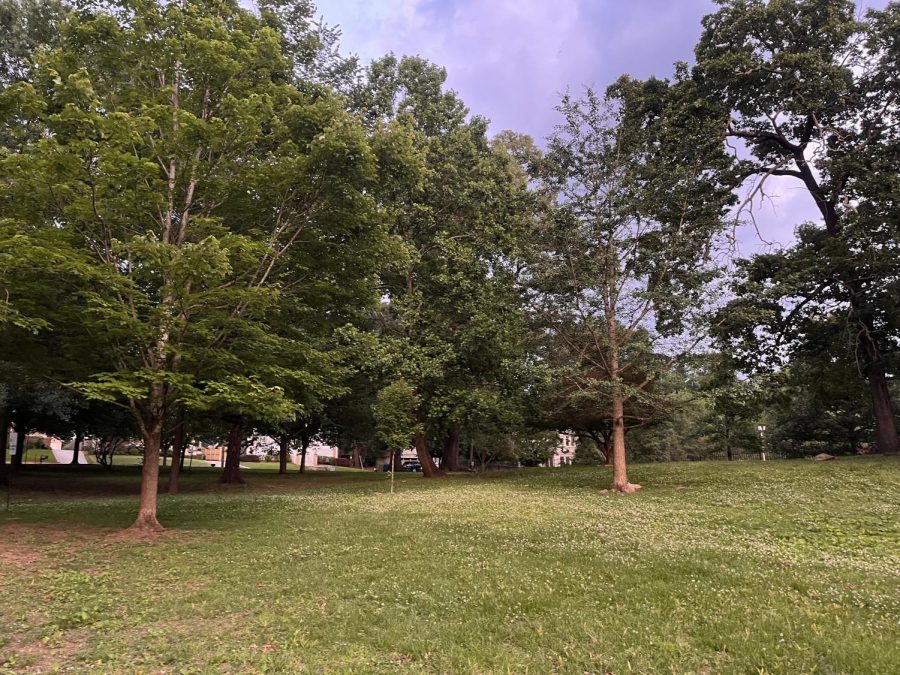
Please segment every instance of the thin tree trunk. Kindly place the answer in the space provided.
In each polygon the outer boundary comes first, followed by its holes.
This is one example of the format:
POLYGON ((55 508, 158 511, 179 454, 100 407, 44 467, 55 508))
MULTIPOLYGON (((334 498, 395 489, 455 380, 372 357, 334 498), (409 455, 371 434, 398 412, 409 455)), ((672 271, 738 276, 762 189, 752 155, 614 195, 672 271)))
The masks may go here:
POLYGON ((290 442, 290 436, 284 433, 280 435, 279 442, 279 474, 283 475, 287 473, 287 467, 290 442))
POLYGON ((183 465, 186 441, 185 432, 185 413, 183 407, 179 407, 176 416, 176 421, 173 436, 173 453, 168 483, 168 492, 175 495, 179 489, 179 484, 180 472, 183 465))
MULTIPOLYGON (((442 477, 444 474, 436 465, 427 448, 427 440, 424 429, 415 435, 415 445, 417 456, 422 468, 424 478, 433 478, 442 477)), ((420 424, 425 423, 420 415, 419 420, 420 424)))
POLYGON ((16 437, 15 452, 12 463, 13 471, 21 467, 24 461, 26 434, 17 427, 16 430, 16 437))
POLYGON ((227 443, 225 464, 220 482, 228 484, 242 484, 245 482, 240 473, 240 459, 243 437, 243 431, 241 422, 237 422, 232 424, 229 434, 227 443))
POLYGON ((870 386, 873 404, 878 452, 889 454, 897 454, 900 450, 900 439, 898 439, 896 424, 882 356, 877 345, 868 333, 863 333, 862 338, 866 352, 867 366, 867 376, 870 386))
POLYGON ((459 449, 460 429, 458 425, 453 425, 448 432, 444 447, 441 468, 446 471, 451 472, 459 471, 459 449))
POLYGON ((614 395, 612 403, 612 419, 613 425, 612 440, 613 490, 623 492, 627 491, 629 484, 627 473, 627 469, 624 426, 624 401, 622 395, 614 395))
POLYGON ((395 453, 390 454, 390 494, 394 494, 395 470, 395 453))
POLYGON ((612 458, 613 480, 612 489, 617 492, 632 493, 641 486, 632 484, 628 481, 625 436, 625 418, 624 411, 625 397, 621 389, 621 376, 618 345, 618 327, 616 321, 616 306, 615 299, 611 298, 608 303, 606 314, 607 326, 607 336, 609 344, 609 373, 611 382, 615 388, 612 397, 611 415, 612 419, 612 446, 611 450, 612 458))
POLYGON ((138 531, 159 531, 163 529, 157 518, 157 510, 159 471, 159 461, 164 414, 159 412, 148 424, 143 424, 142 435, 144 448, 139 513, 130 529, 138 531))
POLYGON ((611 435, 604 432, 599 434, 594 431, 589 431, 587 434, 595 444, 595 446, 602 459, 605 466, 611 465, 611 435))
POLYGON ((310 438, 304 437, 301 440, 301 453, 299 473, 305 473, 307 453, 310 442, 310 438))
POLYGON ((5 486, 8 484, 8 474, 9 470, 6 457, 8 451, 10 424, 10 416, 9 409, 4 406, 0 408, 0 485, 5 486))
POLYGON ((83 434, 81 430, 76 431, 75 439, 73 445, 73 455, 71 460, 69 464, 75 466, 79 465, 79 453, 80 453, 83 441, 83 434))

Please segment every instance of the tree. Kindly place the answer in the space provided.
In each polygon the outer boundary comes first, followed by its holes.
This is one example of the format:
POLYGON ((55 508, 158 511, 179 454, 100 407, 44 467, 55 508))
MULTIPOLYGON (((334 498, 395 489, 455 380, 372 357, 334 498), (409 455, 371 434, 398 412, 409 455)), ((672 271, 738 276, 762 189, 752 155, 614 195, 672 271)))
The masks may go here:
MULTIPOLYGON (((871 397, 867 396, 867 385, 859 375, 859 365, 847 349, 847 338, 832 325, 822 325, 819 331, 806 337, 803 347, 794 351, 790 362, 786 367, 765 376, 766 390, 766 416, 769 428, 768 442, 773 449, 785 455, 798 457, 826 452, 832 454, 854 454, 863 449, 871 449, 877 439, 873 422, 871 397)), ((843 324, 841 318, 831 317, 825 324, 843 324)), ((897 365, 888 361, 888 367, 897 365)))
MULTIPOLYGON (((900 451, 885 362, 885 353, 897 348, 900 308, 895 290, 900 278, 900 233, 896 195, 900 186, 900 57, 900 4, 891 1, 883 11, 869 10, 863 21, 857 20, 855 3, 845 0, 720 0, 721 9, 703 20, 704 32, 696 48, 697 63, 692 76, 708 105, 720 105, 725 126, 718 133, 747 149, 733 160, 739 177, 753 181, 751 198, 764 192, 766 182, 774 177, 795 181, 809 196, 822 217, 819 223, 805 225, 798 233, 797 247, 757 259, 753 275, 758 284, 767 285, 764 329, 774 350, 805 340, 803 325, 814 314, 831 313, 844 316, 871 391, 879 448, 887 453, 900 451)), ((760 308, 751 296, 742 296, 728 312, 750 312, 760 308)), ((751 293, 758 285, 744 287, 751 293)))
POLYGON ((710 405, 704 417, 699 420, 697 435, 704 437, 712 446, 714 451, 724 451, 727 459, 734 460, 735 449, 757 449, 758 443, 756 424, 760 420, 762 411, 761 399, 762 395, 756 382, 739 378, 735 362, 728 355, 713 355, 699 383, 701 392, 705 393, 710 405))
MULTIPOLYGON (((399 450, 408 447, 413 438, 421 434, 421 424, 417 418, 421 403, 415 389, 408 383, 399 379, 379 391, 373 407, 373 413, 379 438, 387 445, 389 451, 399 450)), ((393 483, 394 463, 392 459, 391 466, 391 492, 393 492, 393 483)))
POLYGON ((512 171, 508 152, 488 142, 486 121, 469 115, 458 95, 443 88, 446 72, 418 58, 388 56, 373 63, 354 99, 361 114, 371 126, 395 129, 395 148, 411 146, 395 164, 405 169, 379 196, 391 214, 397 254, 393 265, 381 271, 384 304, 375 321, 385 354, 383 378, 405 380, 416 388, 422 405, 418 418, 422 428, 414 443, 426 478, 442 475, 433 460, 435 446, 441 446, 447 460, 442 468, 458 468, 458 438, 476 399, 499 400, 515 379, 513 365, 520 354, 524 327, 521 298, 513 276, 516 242, 526 206, 526 179, 512 171))
MULTIPOLYGON (((257 345, 251 377, 241 360, 260 337, 274 332, 283 353, 286 337, 270 330, 286 298, 307 299, 341 286, 374 289, 371 269, 383 236, 370 195, 376 168, 364 132, 330 95, 305 96, 291 85, 293 66, 281 53, 282 36, 233 2, 139 3, 124 1, 85 7, 62 24, 59 46, 39 57, 28 84, 13 85, 2 93, 5 124, 36 125, 43 133, 0 161, 0 201, 16 227, 64 231, 78 269, 91 278, 90 288, 77 295, 99 351, 110 356, 111 366, 78 385, 93 398, 122 402, 133 410, 144 444, 141 503, 134 527, 156 529, 158 462, 164 424, 173 405, 207 409, 210 399, 263 405, 252 414, 288 416, 297 408, 284 394, 286 383, 308 376, 302 369, 282 368, 257 345)), ((294 335, 288 338, 305 354, 309 349, 294 335)), ((310 316, 323 308, 307 304, 310 316)))
POLYGON ((57 37, 57 30, 67 10, 65 4, 56 0, 1 0, 0 5, 0 62, 0 87, 4 87, 27 78, 30 66, 37 51, 54 44, 57 37))
MULTIPOLYGON (((604 464, 611 465, 613 458, 613 419, 610 414, 612 403, 611 394, 614 390, 607 379, 607 373, 594 365, 606 355, 596 352, 595 335, 591 323, 575 319, 566 322, 559 318, 554 331, 544 336, 545 343, 541 352, 551 380, 545 387, 539 400, 539 419, 542 424, 563 433, 574 433, 581 441, 591 441, 604 464)), ((637 331, 632 342, 622 348, 626 355, 619 358, 632 364, 622 377, 624 382, 635 389, 636 394, 625 401, 623 409, 625 435, 633 428, 645 425, 670 412, 676 403, 673 390, 662 391, 657 384, 669 364, 665 356, 653 353, 647 331, 637 331)), ((581 447, 583 459, 587 448, 581 447)))
POLYGON ((590 384, 608 401, 612 430, 613 490, 630 493, 639 487, 628 482, 625 439, 627 402, 651 399, 650 386, 664 366, 648 369, 643 377, 631 378, 652 353, 666 353, 669 364, 699 341, 696 336, 679 345, 676 336, 684 336, 686 325, 700 326, 698 313, 703 304, 704 292, 716 274, 708 253, 721 227, 724 210, 730 200, 726 189, 703 166, 709 146, 692 141, 712 122, 702 111, 680 112, 681 101, 691 94, 688 87, 657 81, 638 83, 624 78, 603 98, 588 89, 580 101, 566 94, 559 108, 564 120, 550 139, 538 173, 548 210, 539 230, 539 254, 533 266, 536 309, 546 329, 556 335, 576 358, 578 372, 590 374, 590 384))

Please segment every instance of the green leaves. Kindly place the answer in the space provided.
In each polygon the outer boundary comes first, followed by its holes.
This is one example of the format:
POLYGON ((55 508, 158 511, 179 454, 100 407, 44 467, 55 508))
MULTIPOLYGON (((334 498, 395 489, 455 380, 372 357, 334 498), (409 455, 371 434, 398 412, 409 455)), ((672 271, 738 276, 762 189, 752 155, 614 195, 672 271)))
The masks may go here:
POLYGON ((414 435, 421 431, 421 426, 415 418, 421 404, 420 398, 416 393, 414 388, 404 380, 397 380, 379 391, 373 409, 373 413, 375 417, 378 436, 390 449, 399 449, 410 447, 414 435))

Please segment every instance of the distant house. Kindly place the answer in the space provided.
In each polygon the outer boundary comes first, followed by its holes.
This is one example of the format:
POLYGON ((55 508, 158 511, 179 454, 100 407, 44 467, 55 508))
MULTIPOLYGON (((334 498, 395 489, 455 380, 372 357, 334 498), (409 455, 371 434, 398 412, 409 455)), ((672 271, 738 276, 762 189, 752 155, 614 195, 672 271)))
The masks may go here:
MULTIPOLYGON (((333 464, 333 461, 339 457, 339 451, 337 447, 331 446, 314 440, 307 449, 306 460, 305 466, 309 468, 314 468, 328 464, 333 464)), ((295 464, 299 465, 301 461, 301 456, 299 452, 292 452, 291 457, 291 461, 295 464)))
POLYGON ((223 446, 204 445, 199 443, 189 448, 191 450, 202 453, 204 461, 220 463, 224 457, 225 449, 223 446))
MULTIPOLYGON (((59 451, 63 449, 63 441, 60 439, 55 437, 44 435, 28 435, 26 438, 26 447, 30 446, 34 447, 38 446, 46 449, 59 451)), ((71 446, 74 443, 70 443, 71 446)))
MULTIPOLYGON (((325 458, 336 459, 340 456, 338 448, 318 441, 313 441, 307 448, 305 467, 316 468, 325 464, 334 464, 325 458)), ((277 439, 267 436, 258 436, 245 452, 253 455, 277 457, 280 450, 277 439)), ((289 456, 291 462, 297 465, 301 464, 301 452, 292 449, 289 456)))
POLYGON ((560 433, 558 436, 559 441, 556 449, 554 453, 549 459, 545 466, 556 467, 573 464, 577 443, 577 436, 570 433, 560 433))
MULTIPOLYGON (((326 464, 331 464, 328 458, 335 459, 339 456, 338 448, 315 441, 307 448, 306 467, 314 469, 326 464)), ((277 440, 268 436, 259 436, 244 450, 242 454, 256 455, 262 457, 278 457, 279 447, 277 440)), ((194 448, 202 452, 205 460, 217 464, 222 462, 226 452, 225 446, 212 445, 206 446, 198 445, 194 448)), ((290 461, 298 466, 302 460, 299 452, 292 450, 290 454, 290 461)))

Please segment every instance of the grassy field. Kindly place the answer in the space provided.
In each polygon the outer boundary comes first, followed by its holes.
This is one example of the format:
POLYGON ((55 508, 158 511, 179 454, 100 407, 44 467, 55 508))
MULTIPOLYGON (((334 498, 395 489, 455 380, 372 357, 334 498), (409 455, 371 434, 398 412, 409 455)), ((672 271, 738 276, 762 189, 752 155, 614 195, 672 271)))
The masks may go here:
MULTIPOLYGON (((25 451, 24 461, 30 463, 39 463, 41 456, 46 457, 43 463, 55 463, 55 459, 51 450, 39 448, 30 448, 25 451)), ((7 452, 7 463, 11 462, 11 455, 7 452)))
POLYGON ((531 470, 429 482, 416 475, 400 475, 397 495, 387 495, 385 475, 349 472, 280 477, 267 472, 247 472, 247 487, 215 487, 216 471, 189 471, 183 495, 161 497, 161 519, 171 530, 151 540, 117 535, 135 514, 136 467, 111 475, 85 468, 75 477, 67 467, 37 467, 14 484, 11 509, 0 516, 0 672, 286 673, 505 672, 524 673, 900 673, 900 459, 862 458, 822 463, 795 461, 634 466, 632 478, 646 487, 631 497, 599 492, 609 479, 606 469, 531 470))

